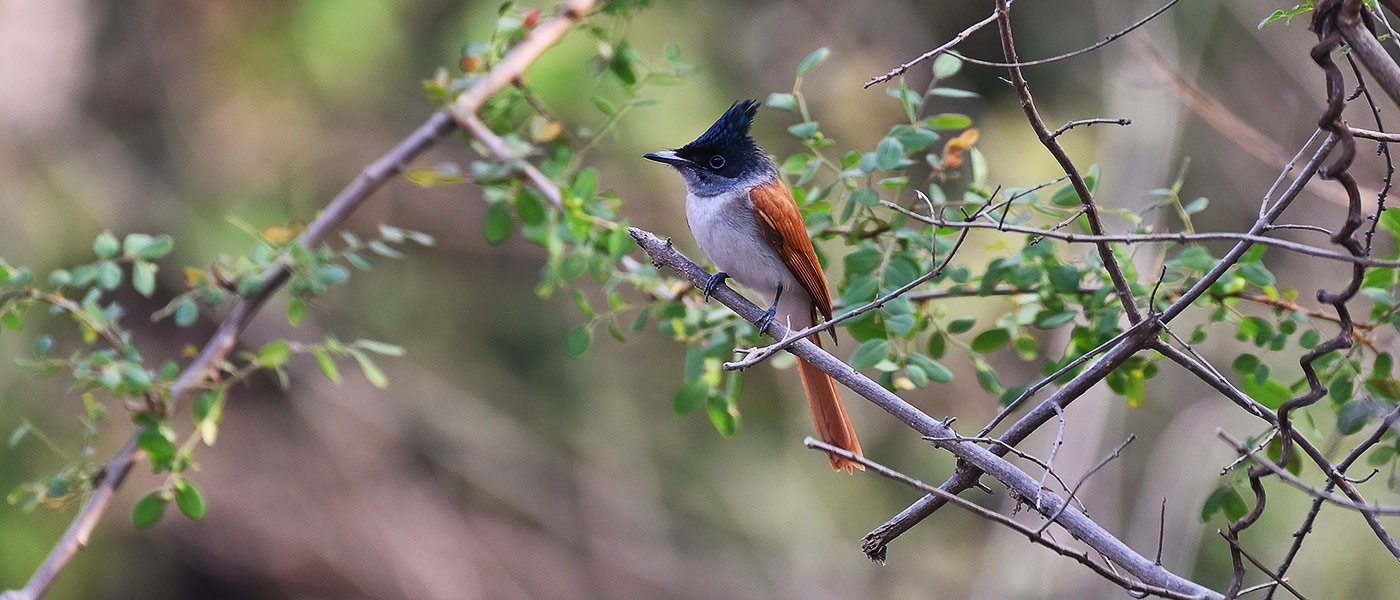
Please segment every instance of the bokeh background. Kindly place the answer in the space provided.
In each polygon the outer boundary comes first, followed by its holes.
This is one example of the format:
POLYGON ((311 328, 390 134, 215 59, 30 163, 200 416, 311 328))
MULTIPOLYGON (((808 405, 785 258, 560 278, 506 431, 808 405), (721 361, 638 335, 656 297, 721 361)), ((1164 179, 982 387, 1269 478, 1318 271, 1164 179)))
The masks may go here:
MULTIPOLYGON (((741 403, 743 425, 734 439, 722 440, 702 414, 677 419, 670 408, 685 349, 651 330, 620 345, 602 335, 582 359, 567 358, 562 339, 582 318, 565 295, 541 301, 534 292, 544 253, 517 238, 493 248, 481 237, 483 202, 470 184, 424 189, 398 179, 354 217, 352 231, 387 223, 433 233, 440 243, 353 280, 316 305, 302 330, 292 330, 273 305, 244 336, 253 349, 271 339, 374 338, 406 346, 407 358, 383 361, 393 386, 380 391, 354 375, 340 387, 323 380, 310 359, 296 359, 288 390, 265 378, 235 391, 216 447, 200 451, 197 478, 210 500, 210 516, 194 524, 172 513, 152 530, 134 531, 128 517, 131 504, 159 481, 138 466, 113 510, 52 592, 51 598, 1111 598, 1125 595, 1073 563, 964 513, 946 509, 895 542, 885 567, 864 558, 857 541, 918 495, 872 475, 841 476, 799 442, 811 426, 793 371, 752 370, 741 403)), ((180 268, 245 250, 252 241, 231 219, 262 226, 309 218, 336 190, 433 111, 419 84, 491 28, 497 3, 389 0, 192 1, 0 0, 0 256, 40 271, 88 260, 91 239, 104 229, 173 234, 177 252, 162 265, 159 298, 181 292, 180 268)), ((1321 109, 1322 79, 1305 55, 1312 39, 1302 21, 1255 30, 1259 19, 1288 3, 1191 1, 1126 39, 1085 57, 1027 70, 1042 111, 1050 123, 1095 116, 1131 118, 1133 126, 1079 129, 1063 138, 1080 165, 1102 164, 1101 196, 1110 207, 1139 208, 1191 157, 1186 195, 1212 198, 1199 224, 1226 230, 1247 224, 1281 165, 1308 136, 1321 109), (1196 103, 1158 64, 1166 64, 1220 104, 1196 103)), ((669 236, 697 257, 685 228, 678 178, 638 155, 688 141, 734 99, 789 90, 795 65, 817 46, 833 55, 803 86, 825 130, 845 147, 870 148, 902 113, 897 102, 862 82, 936 45, 991 11, 988 1, 656 2, 624 30, 639 52, 656 58, 673 41, 701 71, 678 86, 650 89, 659 103, 635 113, 594 155, 603 186, 620 192, 632 223, 669 236)), ((1076 477, 1132 433, 1139 439, 1086 487, 1091 515, 1145 554, 1156 548, 1161 500, 1167 499, 1162 560, 1168 568, 1219 588, 1228 581, 1229 563, 1218 520, 1202 524, 1198 509, 1231 456, 1214 438, 1218 427, 1242 437, 1259 429, 1233 406, 1166 364, 1139 409, 1098 388, 1071 407, 1059 469, 1076 477)), ((1369 598, 1400 585, 1400 571, 1354 514, 1326 509, 1292 576, 1318 598, 1369 598)), ((1031 185, 1059 174, 1034 139, 998 71, 969 67, 953 81, 981 97, 937 100, 938 110, 975 116, 994 184, 1031 185)), ((1156 8, 1154 3, 1089 0, 1067 4, 1022 0, 1015 9, 1022 58, 1046 57, 1091 43, 1156 8)), ((80 396, 5 359, 0 362, 0 432, 27 419, 68 449, 80 446, 80 396)), ((848 401, 869 455, 932 483, 951 473, 952 462, 888 416, 852 396, 848 401)), ((20 586, 66 525, 75 507, 29 513, 0 504, 0 589, 20 586)), ((573 35, 526 75, 556 111, 584 122, 601 120, 586 98, 606 84, 587 75, 590 41, 573 35)), ((973 427, 993 415, 997 403, 976 385, 968 360, 952 356, 956 381, 905 394, 918 407, 973 427)), ((1275 565, 1307 505, 1298 494, 1279 491, 1245 541, 1267 563, 1275 565)), ((140 319, 159 304, 132 295, 129 323, 151 356, 176 356, 211 332, 217 313, 185 332, 140 319)), ((63 461, 32 439, 0 451, 0 491, 47 473, 63 461)), ((1337 281, 1332 265, 1274 255, 1282 286, 1310 290, 1337 281)), ((1340 216, 1333 189, 1314 183, 1289 220, 1329 224, 1340 216)), ((785 113, 761 112, 754 134, 775 155, 797 150, 785 113)), ((960 260, 975 266, 1006 247, 1004 238, 973 235, 960 260)), ((946 310, 991 318, 1008 308, 997 300, 947 301, 946 310)), ((0 357, 20 356, 42 322, 0 337, 0 357)), ((1031 382, 1036 367, 1008 355, 996 361, 1005 382, 1031 382)), ((476 159, 456 137, 417 162, 476 159)), ((115 405, 100 452, 109 454, 130 432, 115 405)), ((962 46, 969 55, 998 58, 996 36, 988 30, 962 46)), ((1228 362, 1232 339, 1225 331, 1203 349, 1228 362)), ((1376 188, 1380 166, 1365 156, 1354 171, 1376 188)), ((1326 411, 1317 412, 1318 431, 1332 431, 1326 411)), ((1146 249, 1135 256, 1146 267, 1159 259, 1146 249)), ((1275 367, 1287 373, 1294 358, 1279 355, 1275 367)), ((1003 498, 980 500, 1009 511, 1003 498)))

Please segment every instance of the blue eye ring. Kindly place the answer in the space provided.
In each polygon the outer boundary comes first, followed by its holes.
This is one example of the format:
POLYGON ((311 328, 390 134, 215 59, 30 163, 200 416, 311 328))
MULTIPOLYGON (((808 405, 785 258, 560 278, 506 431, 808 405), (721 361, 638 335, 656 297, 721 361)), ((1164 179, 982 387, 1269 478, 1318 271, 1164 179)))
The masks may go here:
POLYGON ((721 155, 712 155, 709 160, 709 167, 716 170, 721 169, 725 166, 725 158, 721 155))

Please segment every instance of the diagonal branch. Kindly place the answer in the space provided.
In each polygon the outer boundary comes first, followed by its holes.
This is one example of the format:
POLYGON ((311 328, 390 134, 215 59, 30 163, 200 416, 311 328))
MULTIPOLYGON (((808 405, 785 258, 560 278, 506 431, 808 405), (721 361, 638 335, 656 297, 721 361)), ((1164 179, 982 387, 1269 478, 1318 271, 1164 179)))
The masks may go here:
MULTIPOLYGON (((305 247, 314 247, 341 224, 390 178, 400 173, 407 163, 455 129, 454 117, 460 121, 472 116, 489 97, 520 76, 528 65, 557 40, 594 5, 594 0, 571 0, 559 14, 543 22, 523 39, 483 78, 454 101, 451 112, 436 112, 422 125, 391 150, 369 165, 344 189, 340 192, 298 238, 297 243, 305 247)), ((145 457, 133 435, 95 477, 93 490, 65 532, 23 588, 0 594, 0 600, 38 600, 89 540, 91 533, 110 506, 117 492, 134 465, 145 457)), ((241 332, 267 301, 290 277, 288 266, 283 263, 267 271, 256 291, 244 297, 230 312, 193 361, 183 370, 170 390, 169 410, 173 411, 217 371, 218 366, 233 349, 241 332)))
MULTIPOLYGON (((1036 109, 1030 90, 1019 65, 1010 20, 1010 3, 1006 0, 997 0, 997 20, 1003 51, 1009 64, 1008 70, 1014 90, 1019 98, 1022 110, 1041 143, 1057 161, 1069 179, 1084 208, 1084 214, 1093 235, 1105 235, 1105 230, 1092 194, 1084 178, 1064 149, 1053 136, 1036 109)), ((1138 309, 1129 284, 1109 243, 1101 242, 1096 244, 1100 258, 1123 308, 1130 321, 1135 323, 1143 318, 1138 309)))
POLYGON ((1043 529, 1035 530, 1005 515, 988 509, 861 456, 807 436, 803 441, 806 447, 837 455, 865 466, 875 473, 920 491, 938 496, 970 513, 1004 526, 1026 536, 1031 542, 1041 545, 1082 564, 1106 579, 1128 591, 1175 599, 1192 599, 1200 596, 1186 594, 1162 587, 1149 585, 1129 579, 1093 560, 1087 553, 1064 546, 1044 536, 1043 529))
MULTIPOLYGON (((1199 598, 1221 598, 1219 594, 1171 572, 1135 551, 1075 507, 1062 508, 1067 501, 1054 492, 1042 488, 1038 480, 992 451, 970 442, 955 441, 956 433, 942 422, 931 417, 809 341, 801 338, 787 350, 819 368, 853 391, 906 424, 924 436, 950 440, 934 442, 941 448, 1006 485, 1015 498, 1048 517, 1061 512, 1056 522, 1073 535, 1126 571, 1146 583, 1199 598)), ((651 256, 655 265, 670 267, 698 288, 703 288, 710 275, 674 248, 670 242, 633 226, 629 231, 638 244, 651 256)), ((711 296, 750 322, 756 322, 765 312, 729 288, 721 287, 711 296)), ((769 326, 769 334, 776 339, 784 339, 792 334, 787 327, 774 323, 769 326)), ((1143 343, 1134 338, 1135 345, 1143 343)))

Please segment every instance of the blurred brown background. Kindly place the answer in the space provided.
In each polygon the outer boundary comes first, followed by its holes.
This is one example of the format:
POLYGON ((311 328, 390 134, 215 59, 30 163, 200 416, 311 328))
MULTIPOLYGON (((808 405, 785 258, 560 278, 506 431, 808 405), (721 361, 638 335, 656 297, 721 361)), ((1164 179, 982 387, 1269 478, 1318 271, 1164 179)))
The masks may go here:
MULTIPOLYGON (((858 539, 918 496, 875 475, 840 476, 799 442, 811 426, 793 372, 753 370, 742 400, 743 424, 736 438, 724 441, 701 414, 678 420, 670 411, 684 349, 650 330, 621 345, 603 335, 581 360, 566 358, 562 337, 581 320, 566 295, 539 301, 533 290, 544 253, 517 239, 497 248, 482 241, 480 194, 469 185, 424 190, 400 179, 357 214, 351 229, 370 232, 380 222, 428 231, 440 244, 356 278, 315 307, 303 330, 292 330, 271 306, 244 338, 254 348, 271 339, 372 338, 404 345, 409 356, 383 361, 393 385, 381 392, 354 375, 341 387, 325 382, 310 360, 296 359, 288 391, 265 379, 235 391, 217 446, 198 454, 211 514, 194 524, 173 513, 152 530, 133 531, 129 505, 159 482, 140 466, 87 548, 59 581, 51 598, 1124 598, 1082 567, 963 513, 947 509, 898 540, 883 568, 860 554, 858 539)), ((245 250, 252 241, 228 217, 261 226, 309 218, 336 190, 433 111, 418 83, 490 29, 496 3, 395 0, 192 1, 0 0, 0 256, 39 271, 88 259, 91 239, 102 230, 174 234, 177 253, 162 264, 160 297, 182 291, 178 267, 245 250)), ((1193 160, 1185 194, 1213 199, 1199 227, 1234 229, 1249 221, 1281 164, 1306 139, 1321 108, 1322 79, 1305 57, 1312 38, 1302 21, 1255 31, 1258 20, 1285 3, 1186 1, 1140 32, 1092 55, 1027 71, 1050 125, 1095 116, 1132 118, 1132 127, 1079 130, 1063 138, 1081 165, 1102 164, 1101 196, 1110 207, 1141 208, 1188 155, 1193 160), (1241 147, 1193 112, 1143 50, 1148 44, 1277 147, 1241 147)), ((636 113, 596 155, 602 186, 620 191, 631 222, 675 239, 696 258, 680 211, 681 185, 672 173, 638 159, 641 152, 685 143, 734 99, 789 90, 794 66, 817 46, 833 51, 804 87, 824 128, 845 147, 870 148, 902 112, 881 88, 862 90, 865 80, 924 51, 989 13, 991 3, 792 0, 754 3, 658 2, 625 30, 640 52, 658 58, 671 40, 702 70, 679 86, 649 90, 659 104, 636 113)), ((1170 569, 1219 588, 1230 574, 1225 544, 1197 514, 1230 452, 1214 439, 1217 427, 1245 436, 1259 428, 1222 399, 1165 364, 1141 409, 1098 389, 1074 405, 1058 467, 1075 478, 1133 432, 1139 439, 1086 487, 1091 515, 1146 555, 1156 547, 1159 503, 1168 496, 1163 561, 1170 569)), ((1292 576, 1320 598, 1368 598, 1400 584, 1400 572, 1355 515, 1328 508, 1292 576)), ((998 71, 968 66, 953 84, 980 92, 979 100, 940 100, 936 112, 965 112, 977 118, 994 184, 1031 185, 1059 174, 1030 132, 998 71)), ((1015 9, 1022 58, 1045 57, 1092 43, 1156 8, 1157 4, 1095 0, 1069 4, 1023 1, 1015 9)), ((80 397, 8 360, 0 361, 0 433, 28 418, 62 445, 78 448, 80 397)), ((950 473, 951 461, 884 414, 853 397, 848 400, 869 455, 933 483, 950 473)), ((24 513, 0 504, 0 588, 20 586, 66 525, 73 507, 24 513)), ((582 69, 590 43, 576 35, 548 54, 527 75, 553 108, 582 122, 598 121, 586 98, 599 84, 582 69)), ((934 416, 957 415, 964 431, 985 422, 997 406, 975 383, 967 360, 954 356, 956 381, 905 395, 934 416)), ((1297 493, 1280 491, 1245 542, 1274 565, 1307 506, 1297 493)), ((130 318, 150 356, 174 356, 209 332, 212 320, 182 332, 140 318, 158 305, 132 296, 130 318)), ((33 440, 0 451, 0 491, 62 465, 33 440)), ((1333 281, 1327 264, 1273 256, 1281 286, 1311 290, 1333 281)), ((762 112, 755 135, 775 155, 796 150, 787 114, 762 112)), ((1338 217, 1331 190, 1316 182, 1289 220, 1329 223, 1338 217)), ((961 260, 979 265, 1005 244, 993 235, 973 235, 961 260)), ((130 433, 121 408, 113 406, 101 452, 108 454, 130 433)), ((997 362, 1007 383, 1033 381, 1037 367, 1006 355, 997 362)), ((0 335, 0 356, 20 356, 41 323, 30 322, 23 335, 0 335)), ((995 301, 946 302, 947 310, 991 317, 1006 309, 995 301)), ((418 163, 476 158, 454 137, 418 163)), ((971 56, 998 58, 995 35, 984 31, 962 47, 971 56)), ((1231 336, 1221 331, 1204 350, 1229 364, 1231 336)), ((1372 188, 1381 169, 1368 155, 1354 171, 1372 188)), ((1277 356, 1275 368, 1292 374, 1293 356, 1277 356)), ((1050 440, 1038 436, 1026 447, 1042 453, 1050 440)), ((1318 411, 1319 431, 1332 431, 1326 411, 1318 411)), ((921 86, 929 70, 920 65, 910 77, 921 86)))

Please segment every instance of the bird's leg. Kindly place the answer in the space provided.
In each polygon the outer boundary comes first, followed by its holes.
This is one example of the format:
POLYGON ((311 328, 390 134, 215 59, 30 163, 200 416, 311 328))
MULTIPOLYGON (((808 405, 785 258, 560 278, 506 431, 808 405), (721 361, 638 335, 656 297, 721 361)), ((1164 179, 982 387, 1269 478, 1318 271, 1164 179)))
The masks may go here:
POLYGON ((760 335, 764 334, 774 318, 775 318, 777 306, 783 290, 783 286, 779 285, 776 292, 772 305, 767 310, 763 317, 758 320, 756 324, 760 335))
POLYGON ((708 302, 709 298, 716 288, 728 278, 728 274, 722 271, 719 271, 708 278, 703 289, 703 297, 704 301, 708 302))

